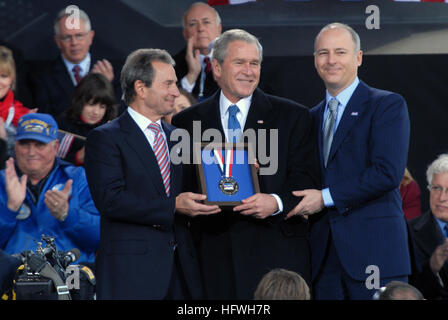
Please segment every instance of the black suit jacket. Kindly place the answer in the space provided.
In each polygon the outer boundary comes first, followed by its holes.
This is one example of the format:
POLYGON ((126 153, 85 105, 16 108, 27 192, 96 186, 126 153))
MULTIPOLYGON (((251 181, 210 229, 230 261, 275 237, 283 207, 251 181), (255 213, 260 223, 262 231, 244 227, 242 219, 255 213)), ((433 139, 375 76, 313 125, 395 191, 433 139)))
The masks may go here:
MULTIPOLYGON (((271 147, 277 147, 277 171, 271 175, 259 175, 261 193, 276 193, 282 200, 284 209, 282 213, 263 220, 247 217, 231 211, 224 211, 216 215, 196 218, 195 223, 203 281, 207 298, 216 299, 252 299, 254 291, 261 277, 273 268, 280 267, 299 272, 309 283, 310 277, 310 262, 308 238, 308 222, 300 216, 284 221, 285 214, 296 205, 299 199, 292 196, 291 191, 316 187, 318 183, 316 171, 317 164, 315 147, 310 138, 312 129, 309 111, 304 107, 292 101, 266 94, 257 88, 254 93, 244 130, 252 129, 259 134, 265 129, 267 133, 267 153, 271 147), (278 142, 269 137, 269 133, 273 129, 278 133, 278 142)), ((201 133, 210 128, 218 129, 225 138, 220 118, 219 101, 220 91, 210 98, 180 113, 173 118, 173 125, 193 132, 193 121, 201 121, 201 133)), ((198 191, 194 167, 185 165, 185 189, 192 191, 198 191)), ((257 151, 263 150, 259 139, 255 147, 261 167, 266 167, 257 151)))
POLYGON ((409 221, 410 231, 415 244, 415 254, 417 261, 421 268, 421 272, 412 274, 409 282, 420 290, 426 299, 448 299, 448 265, 446 262, 439 273, 440 277, 444 283, 443 287, 439 282, 437 276, 433 273, 429 265, 430 258, 436 247, 440 245, 446 240, 440 228, 431 211, 429 211, 421 216, 409 221))
MULTIPOLYGON (((71 96, 75 88, 70 76, 61 56, 60 55, 57 59, 53 60, 49 66, 43 71, 38 73, 33 77, 31 79, 33 96, 35 104, 34 107, 39 108, 39 112, 44 113, 48 113, 55 117, 57 116, 70 107, 71 96)), ((121 91, 119 81, 119 76, 115 74, 113 82, 114 90, 118 102, 121 98, 121 91)), ((93 67, 97 60, 92 57, 91 60, 91 67, 93 67)), ((116 74, 116 68, 114 68, 116 74)))
MULTIPOLYGON (((97 293, 99 299, 162 299, 166 296, 172 274, 174 259, 174 247, 178 252, 179 256, 191 296, 197 299, 202 297, 202 291, 192 243, 188 229, 188 220, 184 217, 175 215, 175 199, 181 188, 182 171, 180 166, 171 164, 171 195, 167 198, 156 158, 144 135, 127 111, 118 118, 95 129, 89 134, 86 145, 86 157, 85 166, 92 197, 101 215, 100 247, 98 251, 96 270, 97 274, 97 293)), ((174 127, 164 124, 163 129, 168 137, 174 127)))
MULTIPOLYGON (((185 48, 173 57, 176 63, 175 68, 177 78, 178 78, 179 83, 183 77, 187 75, 188 71, 188 67, 187 63, 185 59, 186 52, 186 48, 185 48)), ((212 70, 206 76, 205 80, 204 85, 203 97, 205 98, 210 96, 216 92, 219 88, 218 84, 215 81, 213 77, 212 70)), ((200 88, 200 84, 201 74, 199 74, 192 92, 192 95, 197 99, 199 94, 200 88)))

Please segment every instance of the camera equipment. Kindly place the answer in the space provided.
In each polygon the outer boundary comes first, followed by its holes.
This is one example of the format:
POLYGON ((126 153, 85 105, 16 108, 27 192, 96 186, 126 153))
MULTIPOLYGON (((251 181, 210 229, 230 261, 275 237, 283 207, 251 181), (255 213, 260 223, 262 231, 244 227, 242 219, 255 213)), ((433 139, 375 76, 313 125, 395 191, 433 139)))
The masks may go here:
POLYGON ((19 268, 13 288, 13 294, 17 300, 52 300, 93 299, 94 294, 95 278, 88 267, 70 264, 78 260, 80 256, 80 251, 75 248, 66 252, 58 251, 56 246, 54 237, 42 235, 41 242, 37 242, 37 248, 35 252, 28 250, 14 256, 22 259, 23 265, 19 268), (72 280, 77 280, 73 282, 78 285, 73 286, 72 280), (46 243, 45 247, 41 246, 44 241, 46 243), (77 279, 73 279, 76 275, 77 279))

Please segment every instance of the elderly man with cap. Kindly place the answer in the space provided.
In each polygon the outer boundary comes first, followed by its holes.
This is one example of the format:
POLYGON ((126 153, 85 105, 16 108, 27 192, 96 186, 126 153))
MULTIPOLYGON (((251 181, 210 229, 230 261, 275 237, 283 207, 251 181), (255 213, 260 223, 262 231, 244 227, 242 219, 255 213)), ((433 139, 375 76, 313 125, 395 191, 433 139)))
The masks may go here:
POLYGON ((6 163, 6 168, 0 172, 0 248, 10 254, 36 249, 36 241, 41 240, 41 235, 54 236, 56 245, 59 250, 65 251, 77 247, 81 253, 79 261, 83 263, 94 263, 94 255, 99 243, 99 214, 92 200, 83 168, 73 166, 58 159, 56 155, 59 145, 57 138, 57 124, 51 115, 35 113, 25 115, 19 119, 16 138, 15 149, 16 159, 9 158, 6 163))

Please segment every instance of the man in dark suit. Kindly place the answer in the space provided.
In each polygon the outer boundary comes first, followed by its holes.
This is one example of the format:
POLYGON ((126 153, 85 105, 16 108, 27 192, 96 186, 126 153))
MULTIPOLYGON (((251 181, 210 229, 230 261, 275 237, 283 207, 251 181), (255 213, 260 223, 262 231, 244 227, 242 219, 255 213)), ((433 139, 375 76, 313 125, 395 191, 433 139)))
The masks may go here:
MULTIPOLYGON (((65 110, 70 107, 70 97, 81 78, 90 72, 102 73, 109 81, 113 82, 114 78, 114 71, 110 62, 105 59, 100 60, 96 60, 92 58, 89 52, 95 34, 91 27, 90 20, 88 16, 83 10, 79 10, 79 18, 78 22, 64 7, 57 15, 54 26, 54 40, 60 51, 61 55, 56 59, 42 72, 31 78, 33 95, 35 102, 35 106, 39 108, 39 112, 46 113, 56 116, 65 110)), ((118 82, 114 82, 115 86, 119 86, 118 82)), ((117 96, 120 89, 116 88, 117 96)))
MULTIPOLYGON (((260 167, 259 172, 260 192, 242 200, 242 204, 213 216, 194 218, 203 281, 207 299, 252 299, 256 287, 263 275, 275 268, 283 268, 297 272, 310 283, 310 263, 307 221, 300 216, 285 222, 284 216, 297 202, 290 192, 299 185, 307 189, 317 184, 317 161, 313 156, 313 145, 310 138, 311 128, 311 119, 308 109, 292 101, 266 94, 257 88, 260 76, 262 56, 262 46, 254 36, 242 30, 229 30, 221 35, 214 43, 212 64, 214 76, 221 89, 210 98, 180 113, 173 118, 173 125, 186 129, 191 135, 196 129, 192 121, 200 121, 201 133, 209 129, 217 129, 227 142, 232 142, 233 134, 238 135, 239 130, 231 125, 237 123, 240 129, 244 130, 244 136, 251 132, 258 138, 254 145, 260 167), (264 160, 267 151, 271 157, 270 162, 264 160)), ((187 190, 197 190, 197 183, 193 166, 185 166, 188 184, 187 190)))
POLYGON ((215 38, 221 34, 222 30, 222 26, 220 17, 218 13, 214 8, 203 2, 197 2, 192 4, 183 17, 183 35, 187 43, 187 47, 174 56, 176 63, 176 74, 180 82, 180 86, 187 91, 193 94, 194 97, 200 100, 210 96, 218 90, 219 88, 213 77, 211 69, 211 47, 215 38))
POLYGON ((448 233, 448 154, 442 154, 427 168, 427 175, 428 187, 430 191, 430 210, 421 216, 411 220, 409 223, 412 236, 415 243, 415 253, 417 261, 420 264, 421 272, 412 274, 409 281, 421 291, 426 299, 448 299, 448 233))
POLYGON ((311 111, 315 121, 323 179, 322 190, 304 190, 293 193, 303 198, 297 207, 289 213, 289 217, 297 214, 307 216, 325 210, 314 217, 314 221, 311 231, 311 243, 314 292, 316 299, 371 299, 375 290, 393 280, 406 282, 411 270, 406 227, 398 188, 407 162, 410 126, 406 103, 400 95, 372 88, 357 78, 357 70, 363 60, 359 37, 353 29, 344 24, 334 23, 324 27, 317 36, 315 42, 315 66, 327 89, 326 98, 311 111))
POLYGON ((179 165, 170 164, 169 150, 173 144, 167 139, 174 127, 161 122, 161 118, 173 111, 175 98, 179 95, 174 68, 174 61, 166 51, 157 49, 141 49, 132 53, 127 59, 120 76, 125 100, 129 107, 120 117, 94 130, 87 138, 85 167, 93 199, 101 215, 100 247, 98 251, 96 270, 97 274, 97 293, 99 299, 200 299, 202 295, 199 273, 189 232, 188 215, 213 214, 220 211, 219 207, 204 205, 195 201, 204 200, 204 195, 180 192, 182 181, 182 171, 179 165))

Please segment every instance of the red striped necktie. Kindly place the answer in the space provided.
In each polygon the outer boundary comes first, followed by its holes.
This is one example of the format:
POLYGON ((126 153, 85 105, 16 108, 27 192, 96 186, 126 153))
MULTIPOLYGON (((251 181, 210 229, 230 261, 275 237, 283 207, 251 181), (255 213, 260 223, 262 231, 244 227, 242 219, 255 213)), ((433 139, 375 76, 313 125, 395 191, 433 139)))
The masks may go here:
POLYGON ((80 73, 81 71, 81 67, 79 65, 75 65, 72 69, 76 83, 79 84, 79 83, 81 79, 82 78, 80 73))
POLYGON ((154 132, 155 138, 153 146, 153 150, 157 160, 160 170, 162 178, 166 193, 169 197, 170 193, 170 163, 168 153, 168 149, 163 135, 160 127, 157 123, 152 123, 147 127, 154 132))
POLYGON ((204 56, 205 72, 208 74, 211 70, 211 64, 210 59, 206 56, 205 58, 204 56))

